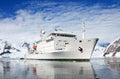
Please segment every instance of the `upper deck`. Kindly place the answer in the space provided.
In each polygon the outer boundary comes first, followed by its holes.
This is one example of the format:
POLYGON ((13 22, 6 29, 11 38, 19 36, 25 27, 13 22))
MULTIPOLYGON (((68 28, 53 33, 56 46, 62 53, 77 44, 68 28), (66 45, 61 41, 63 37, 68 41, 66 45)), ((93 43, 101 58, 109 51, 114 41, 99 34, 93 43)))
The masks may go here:
POLYGON ((55 31, 51 33, 47 36, 49 37, 54 36, 67 37, 76 37, 76 35, 72 33, 65 32, 61 31, 55 31))

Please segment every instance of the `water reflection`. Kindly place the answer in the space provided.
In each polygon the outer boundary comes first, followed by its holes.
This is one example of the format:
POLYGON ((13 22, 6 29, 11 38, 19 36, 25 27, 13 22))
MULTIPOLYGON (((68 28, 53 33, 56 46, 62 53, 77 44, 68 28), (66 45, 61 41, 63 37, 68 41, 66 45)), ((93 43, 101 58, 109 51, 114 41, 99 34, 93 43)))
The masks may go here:
POLYGON ((114 71, 118 72, 120 75, 120 59, 116 58, 105 58, 105 63, 114 71))
POLYGON ((48 61, 32 60, 27 61, 23 60, 0 60, 0 79, 95 79, 94 73, 95 74, 91 64, 90 62, 77 62, 65 61, 59 62, 61 61, 48 61))
POLYGON ((104 58, 100 59, 93 59, 92 62, 91 62, 95 71, 96 77, 98 79, 120 79, 120 59, 114 58, 104 58))

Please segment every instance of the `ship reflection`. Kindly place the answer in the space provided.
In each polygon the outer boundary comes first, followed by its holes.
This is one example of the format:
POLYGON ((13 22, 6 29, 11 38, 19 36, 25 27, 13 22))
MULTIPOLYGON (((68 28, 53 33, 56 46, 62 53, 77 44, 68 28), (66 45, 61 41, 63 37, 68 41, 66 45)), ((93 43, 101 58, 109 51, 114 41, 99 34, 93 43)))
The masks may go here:
POLYGON ((49 61, 27 61, 26 63, 31 70, 29 71, 31 72, 35 75, 41 79, 95 79, 94 72, 93 68, 92 67, 90 62, 65 62, 51 61, 53 62, 49 61))
POLYGON ((23 60, 13 60, 11 61, 0 61, 0 79, 95 79, 95 75, 94 71, 90 62, 73 62, 69 61, 71 62, 61 61, 63 62, 57 61, 46 61, 30 60, 25 61, 23 60))

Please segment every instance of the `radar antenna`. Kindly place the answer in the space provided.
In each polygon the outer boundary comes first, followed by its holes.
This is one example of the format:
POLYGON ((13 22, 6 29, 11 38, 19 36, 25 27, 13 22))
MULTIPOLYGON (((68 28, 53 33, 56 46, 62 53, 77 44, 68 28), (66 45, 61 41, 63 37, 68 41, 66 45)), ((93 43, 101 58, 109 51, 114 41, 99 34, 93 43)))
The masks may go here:
POLYGON ((55 26, 55 31, 58 31, 58 28, 61 26, 55 26))
POLYGON ((43 36, 45 33, 45 31, 43 30, 41 30, 40 33, 41 40, 43 40, 43 36))

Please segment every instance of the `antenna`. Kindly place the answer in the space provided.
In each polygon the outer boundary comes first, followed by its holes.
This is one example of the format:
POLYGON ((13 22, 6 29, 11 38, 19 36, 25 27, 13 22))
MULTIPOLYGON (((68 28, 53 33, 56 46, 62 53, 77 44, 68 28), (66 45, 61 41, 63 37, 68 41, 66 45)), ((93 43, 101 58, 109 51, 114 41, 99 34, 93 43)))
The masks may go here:
POLYGON ((58 30, 57 28, 61 27, 59 26, 55 26, 55 31, 59 31, 58 30))
POLYGON ((85 22, 83 22, 82 33, 82 38, 85 39, 85 22))

